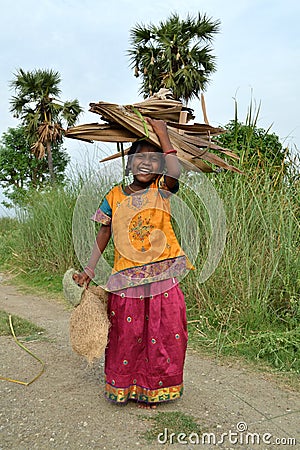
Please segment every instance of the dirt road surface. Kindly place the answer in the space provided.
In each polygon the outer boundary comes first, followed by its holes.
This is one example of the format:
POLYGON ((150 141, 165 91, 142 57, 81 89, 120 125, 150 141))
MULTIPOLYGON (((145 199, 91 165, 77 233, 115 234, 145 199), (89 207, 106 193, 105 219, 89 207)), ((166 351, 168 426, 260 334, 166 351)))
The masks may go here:
MULTIPOLYGON (((71 350, 68 337, 70 311, 64 303, 22 293, 15 287, 6 283, 1 276, 0 308, 10 313, 29 319, 47 330, 47 339, 25 343, 27 347, 46 363, 45 371, 40 378, 28 387, 5 381, 0 381, 0 450, 95 449, 199 449, 237 449, 241 450, 260 449, 300 449, 300 393, 281 386, 263 373, 256 373, 250 368, 229 364, 188 351, 185 367, 185 391, 182 399, 174 403, 160 405, 157 411, 141 410, 132 402, 123 408, 109 403, 103 398, 103 360, 91 367, 71 350), (210 434, 203 443, 200 436, 171 436, 162 429, 161 441, 148 442, 142 435, 151 424, 145 417, 155 416, 160 411, 179 411, 193 416, 205 432, 210 434)), ((40 364, 18 347, 11 337, 0 337, 0 375, 26 381, 30 380, 40 369, 40 364)))

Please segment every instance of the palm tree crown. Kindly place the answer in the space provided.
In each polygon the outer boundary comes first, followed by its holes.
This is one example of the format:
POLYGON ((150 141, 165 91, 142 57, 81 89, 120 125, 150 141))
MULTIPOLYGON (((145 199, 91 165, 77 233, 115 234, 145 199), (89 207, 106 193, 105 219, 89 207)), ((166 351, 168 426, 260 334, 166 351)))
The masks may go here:
POLYGON ((11 86, 17 94, 11 98, 11 110, 17 118, 20 118, 25 128, 29 141, 32 145, 32 150, 38 158, 44 157, 46 152, 50 174, 53 181, 55 177, 53 167, 51 143, 61 143, 64 131, 63 127, 64 123, 69 127, 75 124, 82 110, 77 99, 72 101, 62 102, 59 98, 61 91, 59 87, 61 80, 59 73, 55 71, 38 69, 31 72, 19 69, 15 75, 15 79, 11 82, 11 86))
POLYGON ((133 46, 128 52, 132 67, 135 71, 135 76, 142 75, 142 85, 139 92, 144 94, 144 98, 156 92, 161 88, 171 89, 175 98, 187 102, 194 97, 199 97, 200 90, 205 90, 211 74, 216 70, 215 58, 211 53, 211 43, 215 34, 219 31, 220 22, 199 14, 195 19, 188 15, 186 20, 181 20, 175 12, 168 20, 160 22, 158 27, 151 24, 147 27, 138 24, 130 31, 130 42, 133 46))

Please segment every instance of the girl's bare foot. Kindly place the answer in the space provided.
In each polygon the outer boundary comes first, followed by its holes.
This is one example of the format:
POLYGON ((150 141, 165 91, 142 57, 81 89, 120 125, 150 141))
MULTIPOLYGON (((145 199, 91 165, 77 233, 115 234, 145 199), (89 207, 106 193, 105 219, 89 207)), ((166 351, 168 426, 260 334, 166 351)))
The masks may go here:
POLYGON ((157 405, 153 404, 142 403, 138 403, 138 408, 145 409, 157 409, 157 405))

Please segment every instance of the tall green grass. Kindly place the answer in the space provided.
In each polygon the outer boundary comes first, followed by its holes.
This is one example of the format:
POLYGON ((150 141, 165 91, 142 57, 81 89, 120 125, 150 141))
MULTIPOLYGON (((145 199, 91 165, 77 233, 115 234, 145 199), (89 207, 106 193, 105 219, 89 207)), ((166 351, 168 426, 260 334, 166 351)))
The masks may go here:
POLYGON ((25 283, 57 292, 61 290, 61 278, 65 271, 71 267, 80 268, 81 265, 74 250, 74 242, 83 241, 82 248, 85 244, 87 225, 90 221, 89 218, 97 208, 102 195, 109 189, 109 180, 113 179, 114 175, 106 171, 101 172, 103 176, 92 173, 91 167, 88 163, 83 171, 75 170, 71 172, 67 181, 63 187, 59 185, 51 189, 40 192, 33 192, 27 205, 23 210, 16 210, 16 218, 0 218, 0 269, 10 271, 18 276, 25 283), (81 221, 80 228, 76 230, 76 235, 73 235, 74 213, 77 207, 81 221))
MULTIPOLYGON (((220 354, 242 354, 252 359, 263 359, 281 370, 300 371, 300 362, 297 356, 300 346, 300 330, 299 326, 300 314, 300 237, 299 233, 300 221, 300 194, 291 186, 284 184, 276 188, 266 173, 254 180, 246 176, 228 174, 215 180, 214 186, 223 200, 227 223, 227 241, 221 261, 214 273, 205 283, 199 285, 197 272, 191 273, 184 281, 184 289, 188 294, 194 327, 192 331, 198 343, 220 354)), ((197 263, 201 267, 202 262, 200 257, 197 263)))
MULTIPOLYGON (((251 359, 261 360, 282 371, 300 372, 300 361, 298 355, 300 344, 300 277, 299 273, 300 263, 300 190, 293 184, 284 181, 275 185, 267 172, 256 174, 243 174, 221 173, 211 176, 210 180, 221 201, 226 214, 226 243, 222 257, 214 273, 203 283, 199 283, 199 276, 208 252, 211 228, 205 207, 193 191, 183 187, 181 196, 198 218, 200 231, 199 254, 195 264, 196 269, 181 281, 187 304, 191 342, 218 355, 242 355, 251 359)), ((15 219, 0 220, 0 266, 15 271, 22 271, 30 278, 43 274, 47 280, 47 288, 51 290, 52 277, 60 280, 67 268, 80 266, 74 251, 72 236, 73 211, 86 177, 82 175, 73 178, 65 187, 58 187, 47 193, 37 193, 26 210, 15 219)), ((102 191, 109 183, 109 177, 103 180, 102 191)), ((189 224, 183 221, 181 228, 188 230, 189 224)), ((112 247, 109 251, 111 257, 112 247)))

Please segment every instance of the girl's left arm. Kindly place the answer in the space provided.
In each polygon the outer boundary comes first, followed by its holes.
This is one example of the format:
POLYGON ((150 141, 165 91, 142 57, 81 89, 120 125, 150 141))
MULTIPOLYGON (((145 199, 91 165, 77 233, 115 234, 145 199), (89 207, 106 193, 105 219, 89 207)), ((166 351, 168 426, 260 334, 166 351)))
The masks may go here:
POLYGON ((178 159, 175 153, 166 153, 170 150, 172 150, 172 146, 168 132, 166 124, 163 120, 159 120, 148 118, 146 118, 147 123, 151 125, 158 138, 165 157, 165 164, 167 171, 165 178, 165 183, 171 191, 176 185, 180 176, 181 170, 180 164, 178 159))

